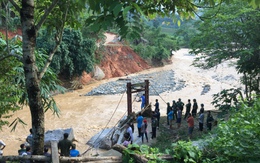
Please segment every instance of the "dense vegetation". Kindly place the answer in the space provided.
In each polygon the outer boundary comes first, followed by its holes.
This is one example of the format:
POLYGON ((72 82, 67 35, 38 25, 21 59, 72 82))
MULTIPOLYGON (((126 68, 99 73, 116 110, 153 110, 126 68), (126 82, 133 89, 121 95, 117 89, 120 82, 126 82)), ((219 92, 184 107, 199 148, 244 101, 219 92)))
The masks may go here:
MULTIPOLYGON (((8 118, 12 117, 12 113, 22 108, 28 104, 28 98, 25 89, 25 79, 23 75, 24 71, 20 60, 15 57, 9 57, 2 61, 2 66, 0 66, 0 95, 1 99, 2 99, 0 103, 1 107, 0 111, 0 115, 4 115, 6 116, 1 116, 0 121, 0 129, 4 125, 8 125, 12 126, 13 131, 19 122, 24 124, 23 120, 16 116, 15 119, 10 125, 8 122, 8 118)), ((63 93, 66 89, 59 85, 59 81, 56 76, 52 69, 48 69, 45 75, 42 80, 40 88, 42 93, 41 95, 44 102, 44 107, 45 111, 52 109, 56 115, 59 115, 59 110, 52 96, 50 96, 50 92, 58 91, 63 93)), ((15 37, 8 41, 9 46, 9 50, 16 53, 18 58, 22 58, 22 48, 21 46, 22 42, 20 37, 15 37)), ((37 61, 39 68, 42 68, 47 57, 48 56, 44 53, 36 50, 37 61)), ((0 38, 0 53, 3 54, 7 53, 7 49, 6 47, 7 43, 5 39, 0 38)))
POLYGON ((178 43, 176 39, 176 37, 161 33, 161 27, 157 28, 151 27, 146 26, 142 33, 142 37, 139 39, 129 40, 133 43, 131 45, 134 50, 143 58, 147 60, 151 60, 154 66, 155 65, 160 65, 164 62, 162 61, 169 59, 172 55, 172 51, 176 50, 179 48, 178 43))
MULTIPOLYGON (((61 75, 66 78, 69 79, 73 76, 79 76, 81 75, 83 71, 89 72, 92 70, 95 63, 95 56, 96 44, 94 39, 88 38, 83 38, 82 34, 80 30, 70 29, 65 29, 62 37, 62 41, 60 45, 53 58, 53 62, 50 65, 57 75, 61 75)), ((45 30, 40 33, 40 34, 37 40, 37 48, 41 49, 43 51, 47 51, 45 52, 50 53, 53 48, 54 42, 54 40, 50 39, 54 37, 49 35, 48 34, 46 30, 45 30)))
MULTIPOLYGON (((260 35, 258 31, 260 24, 260 11, 257 9, 252 9, 249 5, 242 1, 235 1, 235 4, 223 4, 218 11, 218 15, 212 19, 208 19, 200 23, 199 22, 198 34, 194 36, 191 42, 192 53, 197 54, 201 54, 201 56, 196 59, 194 65, 205 68, 209 68, 215 66, 224 61, 229 60, 233 60, 237 70, 237 72, 243 74, 241 81, 244 85, 245 95, 246 100, 250 102, 253 98, 255 94, 259 96, 260 92, 260 49, 259 51, 260 43, 260 35)), ((204 13, 205 17, 212 14, 216 12, 216 10, 209 10, 204 13)), ((237 88, 236 92, 240 92, 237 88)))

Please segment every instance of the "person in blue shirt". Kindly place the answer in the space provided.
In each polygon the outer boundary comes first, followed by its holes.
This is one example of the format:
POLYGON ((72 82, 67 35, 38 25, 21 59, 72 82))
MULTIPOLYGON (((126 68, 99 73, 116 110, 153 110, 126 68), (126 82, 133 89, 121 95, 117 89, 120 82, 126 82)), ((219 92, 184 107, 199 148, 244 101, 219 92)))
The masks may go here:
POLYGON ((137 119, 137 123, 138 133, 138 137, 141 137, 141 128, 143 121, 143 115, 142 117, 141 113, 139 113, 137 119))
POLYGON ((76 144, 74 144, 73 143, 72 148, 70 151, 70 157, 77 157, 81 154, 80 153, 77 149, 76 151, 76 144))
POLYGON ((172 108, 170 108, 170 110, 168 114, 167 115, 169 121, 170 129, 172 129, 172 125, 174 117, 174 113, 172 108))
POLYGON ((141 97, 141 109, 144 109, 145 107, 146 102, 145 101, 145 95, 144 93, 141 97))

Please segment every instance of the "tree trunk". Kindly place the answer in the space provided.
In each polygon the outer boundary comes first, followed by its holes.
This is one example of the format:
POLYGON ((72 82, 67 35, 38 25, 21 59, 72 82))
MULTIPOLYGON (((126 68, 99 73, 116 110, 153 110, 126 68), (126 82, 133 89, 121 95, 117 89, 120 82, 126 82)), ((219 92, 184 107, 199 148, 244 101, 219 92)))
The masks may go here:
POLYGON ((38 78, 38 70, 36 65, 35 54, 34 54, 36 43, 36 34, 34 18, 34 0, 22 0, 21 17, 22 32, 23 42, 22 49, 23 47, 23 57, 24 71, 26 83, 26 88, 28 96, 31 115, 33 135, 33 144, 32 149, 33 147, 32 155, 42 155, 44 146, 44 110, 40 92, 40 81, 38 78))

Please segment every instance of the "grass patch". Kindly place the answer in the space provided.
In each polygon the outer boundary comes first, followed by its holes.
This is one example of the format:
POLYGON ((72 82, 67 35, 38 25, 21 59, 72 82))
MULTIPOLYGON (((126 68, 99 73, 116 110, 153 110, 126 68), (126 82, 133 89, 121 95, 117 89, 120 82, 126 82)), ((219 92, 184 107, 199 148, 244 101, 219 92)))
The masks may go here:
MULTIPOLYGON (((161 153, 165 152, 165 149, 170 149, 172 144, 180 140, 186 141, 190 141, 188 135, 188 126, 187 121, 182 119, 181 125, 179 129, 177 129, 177 125, 175 120, 173 124, 173 129, 169 129, 169 125, 167 125, 167 119, 164 115, 164 117, 161 117, 160 122, 159 134, 158 135, 155 143, 151 144, 151 147, 158 148, 161 153)), ((195 119, 195 125, 191 141, 195 141, 196 140, 201 139, 209 133, 209 131, 206 131, 206 122, 204 125, 204 130, 202 133, 200 132, 198 127, 199 125, 199 123, 197 119, 195 119)))

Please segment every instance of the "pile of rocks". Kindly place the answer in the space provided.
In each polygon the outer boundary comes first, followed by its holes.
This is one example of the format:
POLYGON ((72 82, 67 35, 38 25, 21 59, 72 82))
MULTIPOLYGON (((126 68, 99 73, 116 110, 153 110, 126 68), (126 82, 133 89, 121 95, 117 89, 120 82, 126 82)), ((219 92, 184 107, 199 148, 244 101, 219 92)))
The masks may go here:
POLYGON ((148 80, 149 80, 149 95, 158 95, 164 92, 169 92, 173 91, 180 90, 185 86, 185 81, 180 80, 174 78, 174 71, 173 70, 169 70, 165 71, 162 71, 153 73, 136 75, 137 76, 128 76, 127 79, 129 80, 121 80, 113 81, 103 84, 98 87, 95 88, 86 94, 84 96, 102 95, 121 94, 125 92, 126 92, 127 87, 126 86, 128 82, 131 82, 132 84, 145 82, 143 81, 148 80))

